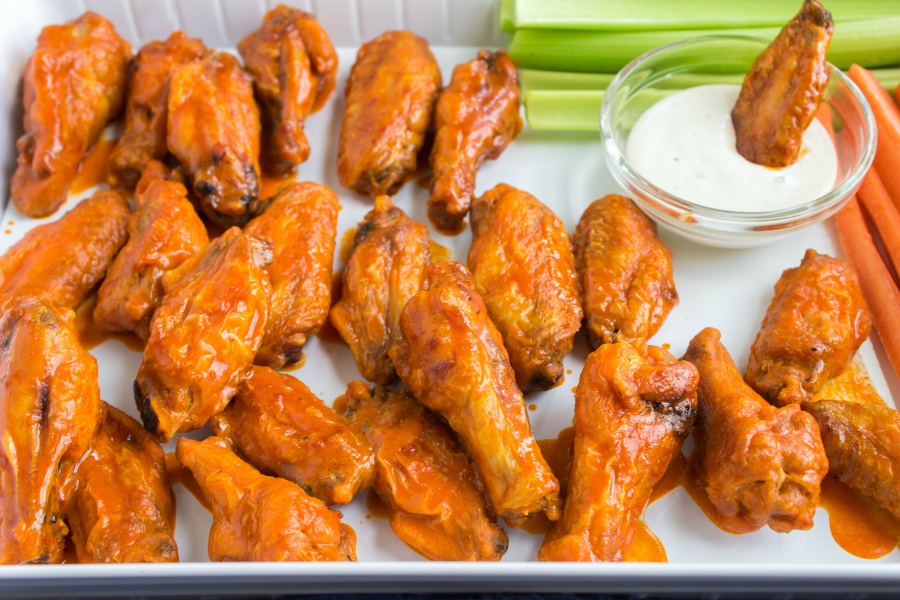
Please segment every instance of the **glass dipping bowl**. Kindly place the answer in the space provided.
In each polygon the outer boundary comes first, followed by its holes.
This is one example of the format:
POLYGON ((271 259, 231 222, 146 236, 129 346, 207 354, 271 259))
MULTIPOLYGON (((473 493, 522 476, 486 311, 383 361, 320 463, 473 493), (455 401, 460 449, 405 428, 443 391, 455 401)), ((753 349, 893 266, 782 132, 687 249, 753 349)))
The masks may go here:
POLYGON ((637 205, 657 223, 679 235, 702 244, 720 247, 752 247, 770 242, 827 218, 837 212, 854 194, 873 160, 876 144, 876 127, 870 107, 857 87, 842 71, 830 65, 831 74, 817 118, 830 122, 834 135, 838 166, 837 178, 831 191, 805 204, 778 210, 747 212, 709 208, 681 198, 649 183, 627 160, 625 150, 628 137, 638 118, 657 101, 679 89, 696 85, 721 82, 710 76, 727 74, 729 81, 739 85, 755 60, 769 43, 755 38, 735 36, 709 36, 689 39, 652 50, 634 60, 618 73, 604 94, 600 117, 600 131, 609 169, 617 181, 629 191, 637 205))

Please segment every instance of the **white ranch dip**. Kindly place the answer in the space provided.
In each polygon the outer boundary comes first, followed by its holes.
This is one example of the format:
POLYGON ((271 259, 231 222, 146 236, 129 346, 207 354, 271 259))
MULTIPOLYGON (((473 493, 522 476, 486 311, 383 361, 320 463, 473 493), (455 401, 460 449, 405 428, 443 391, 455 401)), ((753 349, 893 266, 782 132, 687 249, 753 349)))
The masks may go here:
POLYGON ((741 88, 734 85, 704 85, 677 92, 656 103, 639 118, 627 140, 627 159, 639 174, 656 186, 691 203, 722 210, 746 212, 759 212, 788 208, 806 203, 833 189, 837 174, 837 155, 829 134, 819 121, 814 119, 803 135, 803 146, 797 163, 778 170, 755 164, 738 155, 730 114, 741 88))

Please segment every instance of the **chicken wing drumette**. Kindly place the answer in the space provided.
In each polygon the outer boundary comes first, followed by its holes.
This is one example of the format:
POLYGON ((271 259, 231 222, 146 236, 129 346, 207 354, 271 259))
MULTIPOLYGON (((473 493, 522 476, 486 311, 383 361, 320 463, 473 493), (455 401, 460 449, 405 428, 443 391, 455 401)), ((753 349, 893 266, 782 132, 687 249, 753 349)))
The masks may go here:
POLYGON ((439 67, 425 40, 408 31, 389 31, 361 46, 345 87, 345 107, 340 136, 338 172, 342 186, 374 197, 384 194, 393 194, 416 172, 419 154, 432 120, 436 95, 442 83, 439 67))
POLYGON ((575 444, 563 514, 543 543, 539 553, 540 560, 567 561, 619 561, 632 536, 635 522, 641 517, 654 487, 680 452, 683 441, 690 431, 696 414, 698 375, 696 368, 688 362, 678 361, 662 348, 640 344, 618 343, 603 345, 588 357, 575 394, 575 444))
POLYGON ((427 409, 407 391, 376 386, 370 390, 369 385, 359 380, 349 384, 341 411, 353 426, 366 435, 375 452, 375 491, 389 509, 391 529, 407 545, 430 560, 500 560, 508 546, 508 538, 488 505, 478 477, 468 458, 439 417, 427 409))
POLYGON ((124 199, 116 192, 98 191, 91 198, 83 200, 70 211, 57 220, 34 228, 0 257, 0 302, 9 297, 30 295, 44 297, 53 305, 75 309, 102 279, 117 253, 126 241, 129 213, 124 199))
POLYGON ((242 225, 262 209, 259 194, 259 167, 260 121, 250 78, 233 56, 222 52, 208 51, 202 58, 178 67, 170 77, 167 111, 167 146, 185 168, 193 189, 208 217, 222 226, 242 225))
POLYGON ((504 50, 493 52, 482 49, 475 60, 455 66, 449 85, 440 92, 435 107, 435 139, 430 158, 433 174, 428 209, 429 218, 442 230, 457 231, 469 210, 475 191, 476 172, 484 160, 498 158, 523 127, 519 109, 519 84, 516 66, 504 50))
POLYGON ((347 504, 356 493, 370 485, 373 477, 374 461, 372 451, 365 439, 353 431, 319 398, 300 381, 291 375, 281 374, 267 367, 255 366, 228 408, 211 420, 212 431, 231 442, 246 460, 264 472, 273 473, 296 483, 310 495, 330 505, 347 504))
POLYGON ((135 400, 145 427, 162 441, 168 441, 177 431, 190 431, 201 427, 213 416, 223 410, 249 372, 262 339, 268 312, 269 282, 264 270, 271 260, 271 252, 263 242, 232 228, 211 242, 206 248, 163 276, 163 299, 153 316, 143 359, 134 383, 135 400))
POLYGON ((604 343, 623 341, 647 340, 655 334, 679 299, 673 281, 671 251, 657 236, 654 224, 627 197, 611 194, 592 203, 584 212, 575 230, 573 247, 589 341, 594 349, 604 343))
POLYGON ((176 450, 177 460, 191 471, 213 513, 213 524, 209 534, 208 553, 211 561, 342 561, 355 560, 355 544, 342 528, 339 512, 330 509, 321 501, 309 496, 297 485, 287 480, 263 475, 236 456, 224 439, 213 436, 199 442, 183 437, 179 438, 176 450))
POLYGON ((392 383, 396 378, 394 366, 387 352, 400 337, 399 321, 401 312, 407 301, 420 290, 426 267, 430 260, 430 239, 428 230, 424 225, 409 218, 404 211, 394 206, 388 196, 378 196, 373 207, 357 228, 351 253, 342 276, 342 296, 331 310, 329 319, 352 351, 359 372, 365 379, 384 385, 392 383))
POLYGON ((544 511, 552 521, 559 517, 559 485, 534 440, 522 394, 517 385, 501 336, 490 320, 484 302, 475 290, 471 275, 463 264, 447 260, 429 264, 422 290, 407 302, 400 319, 401 339, 389 352, 401 380, 422 403, 441 414, 456 433, 479 473, 494 512, 513 527, 521 526, 529 516, 544 511))
POLYGON ((771 406, 744 382, 715 329, 706 328, 691 340, 684 358, 694 364, 700 373, 698 425, 695 430, 696 448, 694 469, 699 487, 705 490, 718 513, 720 524, 729 530, 739 533, 755 531, 766 525, 775 531, 784 533, 797 529, 805 530, 812 526, 820 492, 821 482, 828 469, 828 463, 815 420, 795 403, 779 408, 771 406))
POLYGON ((563 377, 563 359, 572 348, 574 336, 581 327, 582 314, 577 275, 568 235, 562 222, 552 211, 528 193, 501 183, 476 200, 472 207, 471 223, 473 238, 468 255, 468 265, 473 275, 476 289, 484 301, 491 319, 501 333, 519 388, 524 391, 550 389, 563 377))
POLYGON ((178 562, 178 553, 169 516, 172 505, 172 494, 166 472, 166 461, 163 449, 137 421, 113 407, 103 403, 105 417, 89 451, 77 467, 76 476, 78 483, 67 517, 79 563, 178 562))
POLYGON ((326 186, 310 182, 292 184, 279 190, 263 214, 252 220, 245 228, 245 233, 272 244, 273 260, 267 269, 272 287, 269 303, 270 308, 263 341, 256 358, 256 363, 277 369, 299 361, 308 336, 315 334, 327 320, 331 301, 332 270, 339 206, 337 196, 326 186))
POLYGON ((38 45, 24 70, 24 135, 17 141, 18 167, 12 179, 11 192, 16 208, 25 215, 37 218, 52 214, 65 201, 83 156, 98 139, 106 123, 120 112, 125 98, 128 62, 131 57, 131 46, 118 35, 109 21, 94 12, 88 12, 68 24, 45 26, 38 39, 38 45))
POLYGON ((182 31, 176 31, 165 41, 152 41, 142 47, 130 64, 130 77, 125 109, 125 122, 122 134, 108 159, 107 167, 109 184, 113 187, 134 188, 150 160, 162 160, 167 152, 167 105, 170 77, 176 68, 201 57, 206 49, 200 40, 187 37, 182 31))
POLYGON ((144 340, 148 338, 150 318, 163 299, 162 277, 165 272, 175 268, 206 246, 209 242, 205 226, 196 214, 182 184, 158 179, 149 184, 143 194, 137 197, 138 206, 128 219, 128 241, 113 261, 98 291, 98 301, 93 313, 94 321, 103 328, 115 331, 133 331, 144 340))
POLYGON ((309 154, 309 144, 304 131, 304 121, 308 115, 324 105, 334 89, 338 67, 337 54, 327 34, 312 14, 284 5, 279 5, 266 14, 261 27, 238 43, 238 49, 253 79, 262 114, 263 140, 263 166, 274 175, 286 175, 307 159, 309 154))
POLYGON ((775 286, 775 294, 752 346, 745 379, 750 386, 772 404, 781 406, 810 399, 830 379, 841 374, 871 331, 872 321, 856 275, 851 266, 843 260, 820 254, 809 248, 799 267, 785 270, 775 286))
POLYGON ((20 296, 0 304, 0 448, 0 564, 35 563, 52 563, 61 561, 67 528, 64 522, 66 505, 71 497, 74 467, 89 448, 100 422, 100 398, 96 360, 79 345, 72 311, 56 308, 40 298, 20 296))

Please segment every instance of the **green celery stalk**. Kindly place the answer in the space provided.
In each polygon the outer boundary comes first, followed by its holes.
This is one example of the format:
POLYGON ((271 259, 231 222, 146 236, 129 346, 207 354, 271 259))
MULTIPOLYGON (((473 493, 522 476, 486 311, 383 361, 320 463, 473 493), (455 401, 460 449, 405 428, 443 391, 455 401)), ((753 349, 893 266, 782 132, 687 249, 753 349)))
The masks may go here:
POLYGON ((536 130, 575 131, 595 132, 599 131, 599 114, 603 95, 603 91, 533 91, 524 95, 524 102, 527 122, 530 128, 536 130))
POLYGON ((513 33, 515 29, 515 21, 514 17, 515 5, 515 0, 500 0, 498 11, 498 27, 501 32, 508 33, 513 33))

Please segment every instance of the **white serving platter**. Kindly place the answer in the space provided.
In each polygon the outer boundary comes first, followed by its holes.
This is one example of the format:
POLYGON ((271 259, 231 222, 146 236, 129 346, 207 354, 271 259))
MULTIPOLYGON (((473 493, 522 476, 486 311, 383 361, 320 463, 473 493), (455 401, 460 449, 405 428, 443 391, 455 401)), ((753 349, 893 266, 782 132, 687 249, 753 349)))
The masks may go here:
MULTIPOLYGON (((364 493, 342 509, 344 521, 357 531, 359 564, 209 564, 206 549, 211 516, 181 485, 175 485, 178 506, 176 536, 182 563, 171 565, 62 565, 0 568, 0 597, 143 595, 238 595, 251 593, 520 591, 669 593, 727 591, 885 592, 900 588, 900 550, 874 561, 860 560, 841 549, 832 539, 826 511, 819 509, 813 530, 782 535, 766 530, 740 536, 724 533, 709 521, 681 487, 648 508, 645 521, 666 547, 669 564, 548 564, 534 562, 542 537, 509 529, 510 547, 502 562, 493 564, 429 563, 396 539, 385 520, 369 518, 364 493)), ((391 28, 409 28, 430 40, 446 82, 455 64, 473 58, 480 47, 499 47, 505 42, 495 28, 496 6, 492 0, 312 0, 293 4, 318 14, 338 47, 342 67, 336 96, 306 124, 312 152, 297 178, 328 184, 342 200, 337 241, 371 209, 371 200, 340 187, 335 166, 343 100, 341 91, 359 43, 391 28)), ((693 334, 707 326, 717 327, 740 369, 746 366, 750 345, 771 298, 773 285, 783 270, 798 265, 806 249, 842 255, 830 221, 759 249, 715 250, 662 233, 673 252, 680 302, 653 340, 680 356, 693 334)), ((0 78, 8 84, 0 98, 0 160, 5 167, 1 193, 8 197, 8 181, 15 164, 15 140, 21 127, 21 103, 17 92, 22 71, 41 26, 68 20, 89 9, 105 14, 136 47, 150 39, 160 39, 179 28, 213 46, 227 49, 260 24, 263 12, 275 3, 231 0, 129 0, 40 0, 26 3, 4 0, 0 43, 0 78)), ((594 135, 536 132, 526 129, 498 160, 485 163, 478 175, 478 194, 502 182, 527 190, 556 211, 571 233, 586 204, 607 193, 622 192, 607 170, 599 141, 594 135)), ((566 382, 549 392, 525 395, 536 438, 552 438, 572 423, 574 387, 589 349, 581 333, 566 363, 566 382)), ((328 403, 345 391, 348 382, 359 377, 348 348, 313 337, 306 347, 304 366, 291 372, 328 403)), ((113 339, 91 350, 99 363, 102 398, 137 418, 131 385, 142 356, 113 339)), ((874 334, 859 352, 879 392, 893 407, 900 386, 874 334)), ((26 219, 8 204, 0 228, 0 253, 41 221, 26 219)), ((408 183, 394 201, 414 218, 426 223, 427 190, 408 183)), ((471 237, 468 230, 452 238, 431 230, 435 240, 464 262, 471 237)), ((53 220, 91 192, 71 198, 53 220)))

